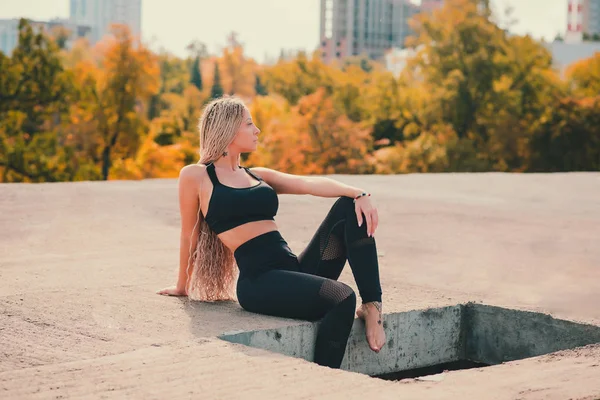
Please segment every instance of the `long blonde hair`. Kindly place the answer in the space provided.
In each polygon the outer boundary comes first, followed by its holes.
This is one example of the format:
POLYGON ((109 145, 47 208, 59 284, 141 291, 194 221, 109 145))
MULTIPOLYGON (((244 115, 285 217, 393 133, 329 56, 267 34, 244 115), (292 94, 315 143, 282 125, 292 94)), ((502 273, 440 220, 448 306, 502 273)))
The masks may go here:
MULTIPOLYGON (((208 225, 204 218, 200 218, 201 211, 199 209, 196 224, 200 221, 197 244, 194 253, 190 247, 190 257, 188 263, 188 273, 191 261, 192 270, 188 277, 188 297, 193 300, 198 300, 210 302, 235 299, 235 283, 237 279, 237 267, 232 253, 222 242, 208 225)), ((228 146, 233 140, 243 121, 245 106, 241 100, 235 97, 226 96, 212 101, 205 108, 199 121, 200 147, 200 163, 207 164, 215 161, 224 155, 228 146)))

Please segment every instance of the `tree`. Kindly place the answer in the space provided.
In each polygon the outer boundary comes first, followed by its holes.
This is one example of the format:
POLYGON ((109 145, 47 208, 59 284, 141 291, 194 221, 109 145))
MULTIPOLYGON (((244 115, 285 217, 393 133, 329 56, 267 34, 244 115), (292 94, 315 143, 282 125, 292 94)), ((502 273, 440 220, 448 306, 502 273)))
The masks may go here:
POLYGON ((299 54, 296 59, 288 61, 281 61, 277 64, 264 70, 262 75, 264 79, 265 86, 270 93, 277 93, 287 99, 292 105, 296 105, 301 97, 314 93, 322 87, 329 91, 333 89, 332 67, 326 65, 319 59, 316 56, 309 60, 305 54, 299 54))
POLYGON ((134 43, 129 29, 125 26, 113 26, 113 36, 105 50, 100 67, 87 63, 81 63, 77 68, 80 85, 88 89, 81 97, 88 100, 88 106, 85 101, 80 102, 79 107, 86 107, 93 117, 97 132, 97 146, 102 177, 108 180, 114 157, 132 157, 139 147, 145 130, 145 121, 142 111, 144 102, 158 92, 160 71, 157 58, 149 50, 138 43, 134 43))
POLYGON ((260 96, 264 96, 268 95, 268 92, 266 88, 262 83, 259 75, 257 74, 255 77, 255 89, 256 95, 260 96))
POLYGON ((63 26, 59 25, 56 25, 51 28, 50 37, 54 40, 58 47, 62 50, 66 49, 67 43, 72 34, 71 30, 63 26))
MULTIPOLYGON (((541 116, 545 109, 559 98, 561 89, 553 72, 551 55, 543 46, 527 36, 510 36, 491 21, 489 9, 479 9, 472 0, 447 0, 443 8, 430 15, 420 15, 414 25, 417 36, 410 44, 420 49, 405 71, 403 81, 409 85, 415 85, 427 99, 420 109, 411 109, 409 113, 416 116, 422 131, 432 132, 435 126, 449 126, 456 135, 453 145, 448 148, 448 157, 454 157, 452 151, 462 149, 459 154, 464 155, 463 149, 475 149, 471 156, 479 162, 467 163, 488 170, 518 170, 523 167, 527 154, 527 138, 528 126, 541 116)), ((444 138, 450 140, 453 134, 444 138)))
POLYGON ((223 96, 224 93, 223 88, 221 84, 221 80, 220 75, 219 66, 217 62, 215 62, 213 80, 213 84, 211 90, 211 98, 215 99, 223 96))
POLYGON ((18 110, 26 113, 27 117, 25 123, 29 133, 33 133, 46 118, 54 113, 66 110, 68 96, 71 92, 72 87, 69 73, 65 71, 61 64, 58 50, 54 43, 41 33, 34 34, 33 29, 25 19, 21 19, 19 26, 19 41, 10 58, 0 53, 0 69, 2 73, 2 79, 0 79, 0 114, 12 110, 18 110))
POLYGON ((192 66, 186 61, 168 54, 160 54, 158 57, 160 68, 160 93, 173 93, 182 94, 190 79, 190 73, 192 66))
POLYGON ((191 62, 190 71, 190 83, 194 84, 198 90, 203 91, 203 83, 201 67, 202 60, 203 60, 209 56, 206 44, 197 40, 193 40, 186 48, 190 55, 191 62))
POLYGON ((569 67, 567 71, 567 78, 576 95, 585 96, 596 96, 600 94, 600 52, 596 52, 594 56, 577 62, 569 67))
POLYGON ((262 126, 263 143, 259 152, 260 158, 253 154, 249 160, 254 163, 259 163, 280 170, 292 173, 307 174, 352 173, 365 173, 371 171, 367 160, 371 142, 368 128, 362 124, 351 121, 336 107, 332 98, 324 89, 319 89, 313 94, 303 97, 289 115, 285 113, 283 108, 266 99, 260 101, 260 107, 254 107, 253 111, 257 116, 257 123, 266 120, 265 116, 270 116, 268 124, 262 126), (264 150, 268 149, 267 155, 264 150))
POLYGON ((586 41, 600 41, 600 34, 598 33, 588 34, 590 33, 583 33, 583 40, 586 41))
POLYGON ((20 181, 35 182, 69 180, 75 175, 75 166, 69 162, 72 150, 64 144, 64 138, 59 132, 60 121, 66 113, 74 91, 71 74, 62 67, 59 52, 56 44, 42 33, 34 33, 32 27, 24 18, 19 21, 19 41, 10 58, 0 52, 0 165, 1 181, 20 181))
POLYGON ((194 60, 192 64, 191 71, 190 83, 192 83, 197 89, 201 91, 203 89, 203 85, 201 73, 200 68, 200 57, 196 57, 194 60))
POLYGON ((228 46, 223 49, 223 54, 219 59, 219 63, 223 87, 226 92, 231 95, 236 95, 244 97, 250 97, 255 95, 254 87, 255 85, 254 60, 245 57, 243 45, 237 39, 237 34, 232 33, 228 40, 228 46))
POLYGON ((186 46, 186 48, 190 54, 191 59, 196 58, 203 59, 207 57, 208 56, 208 52, 206 44, 200 41, 196 40, 195 40, 186 46))
POLYGON ((528 170, 536 172, 585 171, 600 171, 600 95, 595 97, 579 98, 568 97, 562 100, 553 109, 548 109, 544 116, 533 128, 533 134, 531 140, 532 157, 528 170))

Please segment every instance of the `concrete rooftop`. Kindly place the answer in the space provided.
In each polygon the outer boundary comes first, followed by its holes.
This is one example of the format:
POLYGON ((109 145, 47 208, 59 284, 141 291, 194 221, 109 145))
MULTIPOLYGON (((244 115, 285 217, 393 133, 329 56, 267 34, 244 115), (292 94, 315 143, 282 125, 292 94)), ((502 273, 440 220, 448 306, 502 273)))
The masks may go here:
MULTIPOLYGON (((174 283, 178 260, 179 218, 176 180, 150 180, 40 184, 0 184, 0 385, 0 399, 43 398, 284 398, 511 398, 600 398, 600 346, 594 345, 482 369, 450 372, 433 382, 415 381, 389 382, 346 371, 327 369, 302 360, 218 340, 217 336, 225 332, 279 327, 302 322, 250 314, 234 303, 206 304, 155 295, 155 290, 174 283)), ((376 233, 386 313, 473 302, 547 313, 554 317, 600 325, 600 173, 540 174, 488 174, 421 174, 393 176, 333 176, 339 180, 370 190, 380 210, 381 226, 376 233)), ((302 196, 281 196, 280 213, 276 220, 291 248, 299 254, 334 200, 302 196)), ((340 279, 356 288, 348 267, 340 279)))

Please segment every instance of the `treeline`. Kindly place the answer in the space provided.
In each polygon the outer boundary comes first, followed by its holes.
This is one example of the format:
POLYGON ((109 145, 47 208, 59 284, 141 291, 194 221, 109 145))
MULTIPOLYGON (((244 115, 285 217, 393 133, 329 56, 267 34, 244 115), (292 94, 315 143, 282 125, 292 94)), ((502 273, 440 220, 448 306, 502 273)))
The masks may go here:
POLYGON ((243 47, 232 37, 220 55, 209 54, 201 42, 191 43, 186 59, 154 53, 133 39, 126 28, 116 26, 112 37, 92 48, 80 40, 69 50, 64 49, 66 32, 36 33, 25 20, 21 21, 19 43, 10 57, 0 53, 0 181, 5 182, 29 182, 176 177, 181 166, 198 161, 198 118, 205 103, 224 94, 235 94, 246 100, 262 133, 260 148, 243 160, 249 165, 260 165, 300 174, 347 173, 351 174, 469 171, 551 172, 555 171, 600 170, 600 54, 571 66, 564 75, 553 69, 549 51, 530 37, 509 34, 494 23, 489 9, 478 8, 471 0, 449 0, 442 10, 412 20, 416 34, 409 45, 417 51, 400 76, 394 76, 379 64, 360 57, 326 66, 316 55, 298 54, 287 57, 283 54, 275 65, 261 65, 245 55, 243 47))

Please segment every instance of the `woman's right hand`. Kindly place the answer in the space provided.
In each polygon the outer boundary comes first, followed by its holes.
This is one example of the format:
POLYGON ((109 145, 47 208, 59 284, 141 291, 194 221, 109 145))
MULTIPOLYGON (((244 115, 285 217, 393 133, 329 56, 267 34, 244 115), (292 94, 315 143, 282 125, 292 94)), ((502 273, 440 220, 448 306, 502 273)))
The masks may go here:
POLYGON ((168 287, 158 291, 157 294, 168 296, 187 296, 187 292, 185 288, 180 288, 176 286, 172 286, 168 287))

